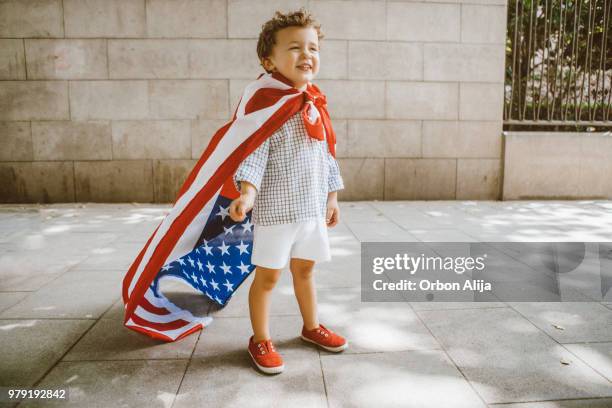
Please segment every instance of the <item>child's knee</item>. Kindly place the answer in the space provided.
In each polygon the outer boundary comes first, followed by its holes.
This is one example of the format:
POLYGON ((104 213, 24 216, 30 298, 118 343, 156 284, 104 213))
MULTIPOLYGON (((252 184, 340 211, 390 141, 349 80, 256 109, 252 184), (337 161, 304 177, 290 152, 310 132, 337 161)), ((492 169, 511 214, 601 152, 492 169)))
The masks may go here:
POLYGON ((257 266, 256 269, 255 281, 256 279, 264 290, 270 290, 274 288, 276 284, 280 277, 281 269, 273 269, 257 266))
POLYGON ((290 269, 294 278, 301 279, 310 279, 312 276, 314 265, 314 261, 295 258, 292 258, 290 262, 290 269))

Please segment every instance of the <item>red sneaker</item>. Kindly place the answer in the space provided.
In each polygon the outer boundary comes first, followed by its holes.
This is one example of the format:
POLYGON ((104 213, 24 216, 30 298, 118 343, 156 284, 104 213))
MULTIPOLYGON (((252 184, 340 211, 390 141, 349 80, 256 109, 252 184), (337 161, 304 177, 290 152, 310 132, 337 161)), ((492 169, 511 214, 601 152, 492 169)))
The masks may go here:
POLYGON ((285 369, 281 355, 276 351, 271 339, 269 339, 256 343, 253 341, 254 335, 249 338, 248 352, 256 366, 263 372, 269 374, 280 373, 285 369))
POLYGON ((348 347, 348 341, 343 337, 326 328, 323 324, 319 324, 319 327, 311 330, 308 330, 303 326, 301 337, 304 340, 315 344, 331 352, 340 352, 348 347))

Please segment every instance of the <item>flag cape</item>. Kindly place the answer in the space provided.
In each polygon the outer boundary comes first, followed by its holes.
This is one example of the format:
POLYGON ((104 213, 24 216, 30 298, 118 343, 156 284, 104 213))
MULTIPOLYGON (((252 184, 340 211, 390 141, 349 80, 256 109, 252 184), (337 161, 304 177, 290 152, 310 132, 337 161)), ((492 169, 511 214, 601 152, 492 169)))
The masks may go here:
POLYGON ((233 175, 242 161, 291 117, 301 110, 308 133, 313 137, 326 136, 331 153, 335 158, 335 136, 326 106, 326 98, 314 84, 310 83, 303 92, 293 87, 288 79, 276 72, 261 75, 246 87, 230 122, 218 129, 180 189, 172 208, 152 234, 127 271, 122 284, 122 297, 125 309, 124 326, 162 341, 174 341, 206 327, 214 319, 210 316, 198 317, 170 302, 159 289, 161 279, 178 279, 188 284, 218 304, 225 305, 239 285, 255 269, 249 260, 252 246, 252 226, 249 213, 243 222, 234 222, 229 216, 229 203, 240 195, 232 181, 233 175))

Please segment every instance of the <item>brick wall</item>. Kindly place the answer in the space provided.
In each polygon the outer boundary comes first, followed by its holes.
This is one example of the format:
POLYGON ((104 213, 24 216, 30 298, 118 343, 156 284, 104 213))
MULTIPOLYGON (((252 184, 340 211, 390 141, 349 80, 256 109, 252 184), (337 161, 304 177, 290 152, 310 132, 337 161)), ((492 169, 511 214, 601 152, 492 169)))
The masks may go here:
POLYGON ((216 129, 229 120, 244 85, 260 74, 255 48, 260 25, 277 9, 286 10, 307 6, 321 22, 326 38, 321 42, 321 69, 316 83, 327 93, 334 125, 338 136, 338 157, 347 188, 338 195, 341 200, 447 199, 499 199, 506 6, 506 0, 373 1, 349 0, 276 1, 233 0, 0 0, 0 202, 61 202, 84 201, 115 202, 172 202, 182 182, 216 129))

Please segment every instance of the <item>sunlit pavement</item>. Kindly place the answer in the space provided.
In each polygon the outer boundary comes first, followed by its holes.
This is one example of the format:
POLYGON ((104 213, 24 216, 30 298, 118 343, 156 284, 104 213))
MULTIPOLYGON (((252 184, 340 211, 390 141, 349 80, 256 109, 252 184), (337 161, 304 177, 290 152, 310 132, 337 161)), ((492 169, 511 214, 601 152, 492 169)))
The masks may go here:
POLYGON ((0 205, 0 386, 69 387, 70 403, 75 406, 186 407, 202 406, 331 407, 353 406, 452 407, 612 407, 612 303, 600 302, 454 302, 360 302, 360 241, 454 242, 533 241, 612 241, 612 201, 448 201, 341 202, 341 224, 329 230, 334 260, 317 266, 316 277, 320 322, 349 338, 350 348, 339 355, 318 350, 298 338, 302 323, 289 271, 285 270, 274 291, 271 309, 271 337, 285 361, 285 373, 271 377, 255 371, 245 348, 251 331, 248 304, 249 277, 225 308, 220 310, 190 288, 178 283, 164 283, 165 292, 174 302, 195 312, 215 317, 210 326, 175 343, 162 343, 122 327, 121 281, 133 259, 171 206, 167 205, 118 204, 0 205))

